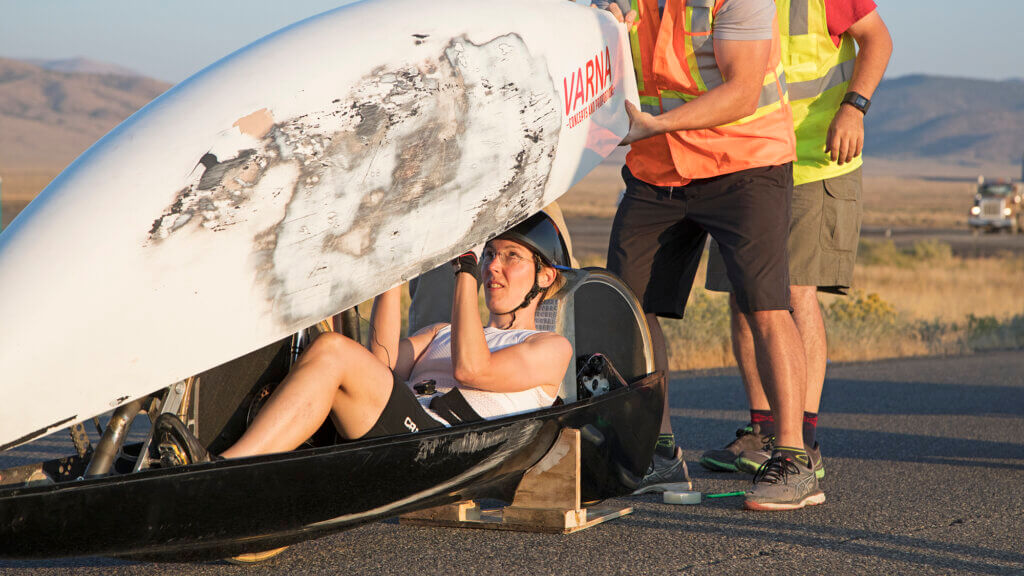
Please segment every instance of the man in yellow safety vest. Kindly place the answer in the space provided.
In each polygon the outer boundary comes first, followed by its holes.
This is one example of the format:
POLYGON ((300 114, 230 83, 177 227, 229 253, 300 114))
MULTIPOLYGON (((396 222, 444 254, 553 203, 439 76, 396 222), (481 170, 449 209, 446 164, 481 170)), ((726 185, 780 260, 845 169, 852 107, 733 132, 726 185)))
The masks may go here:
MULTIPOLYGON (((826 472, 815 433, 827 359, 826 335, 816 292, 846 294, 851 284, 861 221, 861 154, 864 137, 864 120, 874 91, 881 80, 892 52, 892 40, 873 0, 775 0, 783 42, 782 54, 797 138, 797 161, 793 164, 794 186, 789 242, 790 289, 794 320, 799 330, 806 357, 807 375, 803 421, 803 441, 818 479, 826 472)), ((763 375, 758 369, 749 323, 738 313, 734 296, 731 300, 733 348, 750 404, 750 423, 737 431, 737 438, 722 449, 706 451, 699 462, 708 469, 755 472, 769 459, 775 442, 776 427, 763 386, 763 375)), ((712 247, 706 287, 711 290, 732 291, 717 245, 712 247)))

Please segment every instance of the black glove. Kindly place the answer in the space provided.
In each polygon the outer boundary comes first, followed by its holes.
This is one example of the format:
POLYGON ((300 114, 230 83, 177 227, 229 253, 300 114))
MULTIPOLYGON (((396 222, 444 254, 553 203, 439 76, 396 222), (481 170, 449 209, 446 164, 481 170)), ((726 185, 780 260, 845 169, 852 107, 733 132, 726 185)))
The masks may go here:
POLYGON ((478 260, 476 255, 472 250, 461 255, 452 261, 452 265, 455 272, 456 276, 460 273, 465 273, 469 274, 475 278, 478 288, 482 282, 478 260))

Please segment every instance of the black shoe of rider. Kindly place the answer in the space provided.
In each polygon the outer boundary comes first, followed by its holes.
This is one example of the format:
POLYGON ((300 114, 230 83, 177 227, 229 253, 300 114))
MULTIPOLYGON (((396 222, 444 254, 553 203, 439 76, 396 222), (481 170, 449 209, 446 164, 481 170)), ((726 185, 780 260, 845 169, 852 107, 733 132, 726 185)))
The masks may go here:
POLYGON ((162 467, 182 466, 197 463, 210 461, 211 457, 195 436, 189 431, 187 427, 176 415, 169 413, 162 413, 153 424, 154 438, 162 467))

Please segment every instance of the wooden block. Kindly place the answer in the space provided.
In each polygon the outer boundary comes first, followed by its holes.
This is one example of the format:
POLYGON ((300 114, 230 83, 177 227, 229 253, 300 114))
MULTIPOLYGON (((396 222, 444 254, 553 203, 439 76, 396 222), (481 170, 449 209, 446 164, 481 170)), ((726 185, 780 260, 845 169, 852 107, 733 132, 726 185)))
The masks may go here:
POLYGON ((453 504, 420 510, 407 513, 400 516, 400 521, 426 521, 419 523, 440 522, 453 522, 480 521, 481 512, 480 507, 473 501, 462 501, 453 504))
POLYGON ((525 473, 516 491, 512 506, 530 509, 580 509, 580 482, 581 467, 580 460, 580 431, 576 429, 563 429, 555 443, 545 456, 525 473))
POLYGON ((587 523, 587 509, 579 509, 526 508, 514 506, 510 506, 503 509, 502 514, 502 523, 509 525, 516 525, 527 531, 532 527, 552 529, 556 531, 564 531, 578 527, 587 523))
POLYGON ((561 534, 573 533, 622 516, 632 513, 632 507, 618 508, 594 507, 583 510, 544 511, 541 515, 528 518, 534 522, 521 522, 524 518, 506 521, 504 516, 510 508, 488 509, 482 510, 479 519, 461 521, 412 518, 402 515, 400 522, 404 525, 412 525, 472 529, 484 529, 538 533, 561 534), (585 517, 577 512, 585 512, 585 517))
POLYGON ((631 513, 633 508, 582 508, 580 478, 581 471, 580 452, 580 430, 564 428, 548 453, 524 474, 514 496, 512 505, 497 510, 481 510, 475 502, 469 501, 404 514, 399 518, 402 524, 505 530, 547 533, 571 533, 631 513))

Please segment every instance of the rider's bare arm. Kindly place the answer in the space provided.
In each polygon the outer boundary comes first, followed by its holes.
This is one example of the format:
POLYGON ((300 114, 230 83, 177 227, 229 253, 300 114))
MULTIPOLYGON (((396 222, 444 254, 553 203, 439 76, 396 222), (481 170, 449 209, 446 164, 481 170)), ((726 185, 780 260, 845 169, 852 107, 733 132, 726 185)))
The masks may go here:
POLYGON ((423 328, 415 334, 400 341, 398 359, 393 371, 400 380, 408 380, 415 365, 419 360, 440 329, 447 325, 443 323, 438 323, 423 328))
POLYGON ((374 298, 373 308, 371 313, 369 346, 370 350, 381 362, 385 364, 401 379, 407 379, 417 361, 443 324, 437 324, 424 328, 411 337, 402 339, 400 335, 401 329, 401 286, 397 286, 374 298))
POLYGON ((572 355, 572 348, 568 340, 560 335, 549 332, 542 332, 531 336, 521 343, 488 354, 475 359, 477 363, 456 365, 454 377, 461 383, 469 387, 494 392, 516 392, 540 386, 551 396, 556 395, 572 355))
POLYGON ((378 359, 394 371, 398 359, 401 324, 400 308, 401 292, 401 284, 379 295, 374 299, 370 321, 369 349, 378 359))
POLYGON ((540 333, 527 338, 524 342, 492 353, 487 345, 478 308, 476 280, 468 274, 458 274, 456 278, 455 304, 453 308, 452 343, 453 377, 461 383, 472 388, 496 392, 516 392, 542 385, 549 395, 555 396, 572 354, 571 344, 563 337, 553 333, 540 333))

